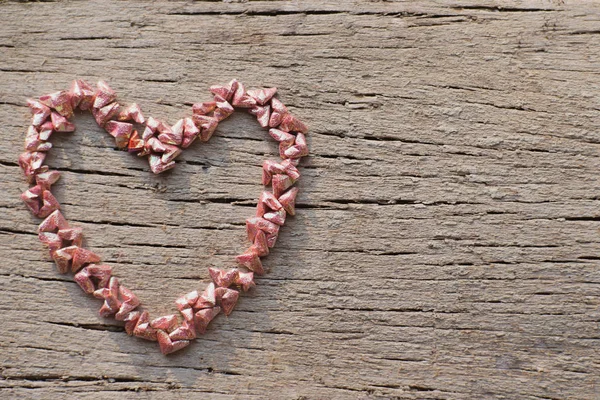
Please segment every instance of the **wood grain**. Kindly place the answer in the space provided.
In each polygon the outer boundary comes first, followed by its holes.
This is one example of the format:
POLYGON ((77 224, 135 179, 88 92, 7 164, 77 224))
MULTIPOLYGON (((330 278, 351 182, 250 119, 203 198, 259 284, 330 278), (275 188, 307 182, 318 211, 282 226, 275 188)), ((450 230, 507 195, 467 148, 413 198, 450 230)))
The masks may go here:
MULTIPOLYGON (((192 2, 0 2, 0 180, 1 184, 0 257, 0 397, 10 399, 190 398, 363 399, 600 399, 600 95, 600 6, 592 1, 308 1, 192 2), (237 77, 250 86, 278 86, 280 99, 308 124, 311 155, 303 163, 298 215, 284 228, 275 251, 264 262, 271 270, 241 302, 231 316, 217 318, 208 333, 182 353, 164 358, 154 344, 126 336, 120 323, 97 317, 98 301, 83 295, 71 278, 58 274, 35 236, 37 222, 18 200, 26 185, 16 163, 28 121, 24 99, 67 87, 75 77, 107 80, 125 102, 137 101, 147 113, 173 121, 190 113, 190 104, 208 98, 207 86, 237 77)), ((235 115, 221 126, 209 144, 195 144, 180 157, 176 170, 158 177, 151 174, 145 161, 114 149, 113 141, 87 116, 76 117, 77 132, 56 137, 48 164, 64 171, 56 192, 69 220, 83 227, 89 247, 103 256, 155 314, 174 311, 172 299, 207 282, 206 266, 226 266, 245 245, 243 221, 251 214, 260 189, 260 164, 277 150, 249 115, 235 115)))

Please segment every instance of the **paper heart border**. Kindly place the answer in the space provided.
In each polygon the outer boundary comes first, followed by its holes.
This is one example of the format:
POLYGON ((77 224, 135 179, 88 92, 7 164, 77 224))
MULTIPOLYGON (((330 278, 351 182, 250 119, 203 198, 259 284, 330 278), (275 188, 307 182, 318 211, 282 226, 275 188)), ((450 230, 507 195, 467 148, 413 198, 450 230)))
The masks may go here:
POLYGON ((33 115, 25 140, 25 152, 19 156, 19 164, 29 183, 34 185, 22 194, 21 198, 34 215, 44 219, 38 229, 39 240, 47 247, 60 273, 71 272, 84 292, 104 301, 99 315, 124 321, 126 334, 158 342, 162 353, 169 354, 188 346, 193 339, 206 331, 208 324, 222 311, 226 316, 231 313, 239 297, 240 290, 246 291, 255 285, 254 274, 261 275, 265 272, 261 260, 275 244, 280 228, 284 223, 287 215, 295 215, 295 200, 299 189, 294 185, 300 176, 297 166, 302 157, 308 155, 306 137, 307 127, 288 111, 275 96, 277 88, 246 90, 243 84, 234 79, 225 85, 210 86, 210 91, 214 96, 213 101, 193 104, 192 116, 181 119, 171 127, 162 121, 151 117, 145 118, 139 106, 135 103, 123 108, 116 100, 116 93, 103 81, 98 81, 96 89, 83 80, 75 80, 70 89, 28 100, 27 103, 33 115), (117 147, 142 156, 149 156, 150 169, 157 174, 173 168, 177 156, 198 138, 203 142, 208 141, 220 122, 232 114, 235 108, 243 108, 256 117, 261 127, 269 128, 269 134, 279 143, 280 163, 270 160, 264 160, 262 171, 262 185, 271 185, 272 191, 264 190, 258 200, 256 215, 246 220, 247 235, 252 244, 243 254, 235 256, 239 267, 226 270, 209 267, 212 282, 200 293, 195 290, 177 299, 176 304, 182 319, 175 314, 150 319, 148 311, 137 309, 142 304, 133 292, 119 283, 110 266, 101 264, 101 257, 82 246, 82 228, 70 226, 60 211, 60 204, 50 191, 51 187, 60 177, 60 172, 43 164, 47 153, 53 146, 48 140, 54 132, 74 132, 75 126, 69 121, 77 109, 91 111, 97 123, 115 138, 117 147), (136 125, 145 129, 139 135, 136 125))

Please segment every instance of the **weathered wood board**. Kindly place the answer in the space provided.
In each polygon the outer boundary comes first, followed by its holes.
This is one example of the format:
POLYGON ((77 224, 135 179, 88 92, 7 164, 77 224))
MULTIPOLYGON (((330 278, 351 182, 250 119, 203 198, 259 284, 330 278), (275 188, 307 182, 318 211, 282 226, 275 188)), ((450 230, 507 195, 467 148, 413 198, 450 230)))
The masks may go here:
MULTIPOLYGON (((200 398, 347 399, 600 399, 600 3, 583 1, 309 1, 243 2, 0 2, 0 244, 0 399, 200 398), (16 163, 29 118, 24 99, 68 87, 75 77, 107 80, 125 102, 137 101, 147 113, 173 121, 190 113, 190 104, 209 98, 208 86, 237 77, 250 86, 278 86, 280 98, 310 126, 310 155, 303 163, 298 215, 284 228, 276 249, 265 261, 270 270, 228 318, 218 317, 207 334, 180 354, 162 357, 155 344, 126 336, 120 323, 97 317, 98 300, 84 296, 70 277, 58 274, 36 237, 37 220, 29 215, 18 196, 27 187, 16 163)), ((196 144, 181 156, 176 170, 158 177, 149 173, 146 161, 114 149, 114 142, 87 116, 77 118, 77 132, 58 137, 48 163, 64 172, 56 193, 69 220, 83 227, 90 248, 100 253, 155 314, 174 311, 173 298, 207 282, 207 265, 227 265, 245 245, 243 220, 251 215, 260 189, 260 165, 266 154, 275 156, 276 146, 248 115, 235 115, 221 126, 209 144, 196 144)))

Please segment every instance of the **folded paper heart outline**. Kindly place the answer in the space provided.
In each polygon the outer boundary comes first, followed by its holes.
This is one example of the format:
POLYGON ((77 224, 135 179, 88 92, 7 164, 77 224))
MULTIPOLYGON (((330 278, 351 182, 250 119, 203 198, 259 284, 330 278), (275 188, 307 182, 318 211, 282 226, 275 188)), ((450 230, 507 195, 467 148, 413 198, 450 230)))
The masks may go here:
POLYGON ((246 90, 242 83, 235 79, 226 84, 211 86, 210 91, 214 97, 212 101, 197 103, 192 106, 192 116, 181 119, 172 126, 152 117, 145 118, 139 106, 134 103, 124 108, 118 103, 115 91, 101 80, 95 89, 84 80, 75 80, 69 89, 26 101, 33 116, 25 138, 25 152, 19 156, 19 164, 31 186, 20 196, 34 215, 43 219, 38 229, 38 238, 47 247, 60 273, 73 272, 74 279, 84 292, 104 301, 99 315, 124 321, 126 334, 158 342, 162 353, 169 354, 188 346, 193 339, 205 332, 209 323, 221 312, 230 315, 242 291, 246 291, 255 285, 254 274, 261 275, 265 272, 261 260, 275 244, 281 227, 285 222, 287 215, 295 215, 295 200, 299 189, 294 186, 300 176, 297 166, 301 158, 309 154, 305 136, 308 128, 288 111, 287 107, 276 98, 277 88, 246 90), (246 220, 246 232, 252 245, 242 254, 235 257, 239 267, 226 270, 209 267, 212 282, 200 293, 195 290, 177 299, 175 303, 181 315, 181 322, 175 314, 150 319, 148 311, 137 309, 142 304, 133 292, 119 283, 110 266, 101 264, 101 257, 83 246, 82 228, 70 226, 61 211, 59 202, 49 189, 60 177, 60 172, 49 168, 44 162, 47 153, 52 147, 50 136, 56 132, 73 132, 76 126, 70 121, 75 110, 90 111, 99 125, 115 138, 117 147, 141 156, 148 156, 151 171, 157 174, 173 168, 177 156, 198 138, 202 143, 209 140, 220 122, 232 114, 236 108, 245 109, 256 118, 262 128, 269 128, 269 133, 279 144, 280 162, 265 160, 262 167, 262 184, 273 189, 263 191, 259 197, 255 216, 246 220), (138 133, 136 126, 143 128, 142 135, 138 133))

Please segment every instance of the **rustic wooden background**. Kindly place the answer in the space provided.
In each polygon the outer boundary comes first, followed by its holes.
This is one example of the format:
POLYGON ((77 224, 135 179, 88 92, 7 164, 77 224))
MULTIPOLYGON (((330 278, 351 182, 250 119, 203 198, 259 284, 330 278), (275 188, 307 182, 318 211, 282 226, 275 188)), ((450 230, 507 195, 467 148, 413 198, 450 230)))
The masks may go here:
MULTIPOLYGON (((600 5, 585 1, 390 1, 111 2, 0 3, 0 239, 0 399, 198 398, 349 399, 600 399, 600 5), (97 317, 98 301, 84 296, 68 276, 59 275, 35 236, 37 222, 18 200, 26 186, 16 162, 29 118, 24 99, 68 87, 73 78, 106 79, 125 102, 138 101, 147 113, 173 121, 190 113, 190 104, 209 98, 207 86, 237 77, 250 86, 278 86, 281 99, 312 128, 308 139, 312 154, 303 163, 298 215, 284 228, 277 248, 265 261, 271 271, 240 302, 230 318, 218 317, 209 333, 180 354, 163 357, 155 344, 126 336, 119 323, 97 317)), ((102 255, 156 315, 173 311, 174 297, 205 284, 208 265, 226 265, 245 247, 243 222, 251 213, 260 189, 260 163, 277 149, 251 117, 242 113, 223 123, 209 144, 196 144, 182 155, 175 171, 155 178, 144 160, 114 150, 112 140, 87 116, 77 117, 78 132, 57 137, 48 163, 64 172, 56 193, 69 220, 83 227, 90 247, 102 255)))

